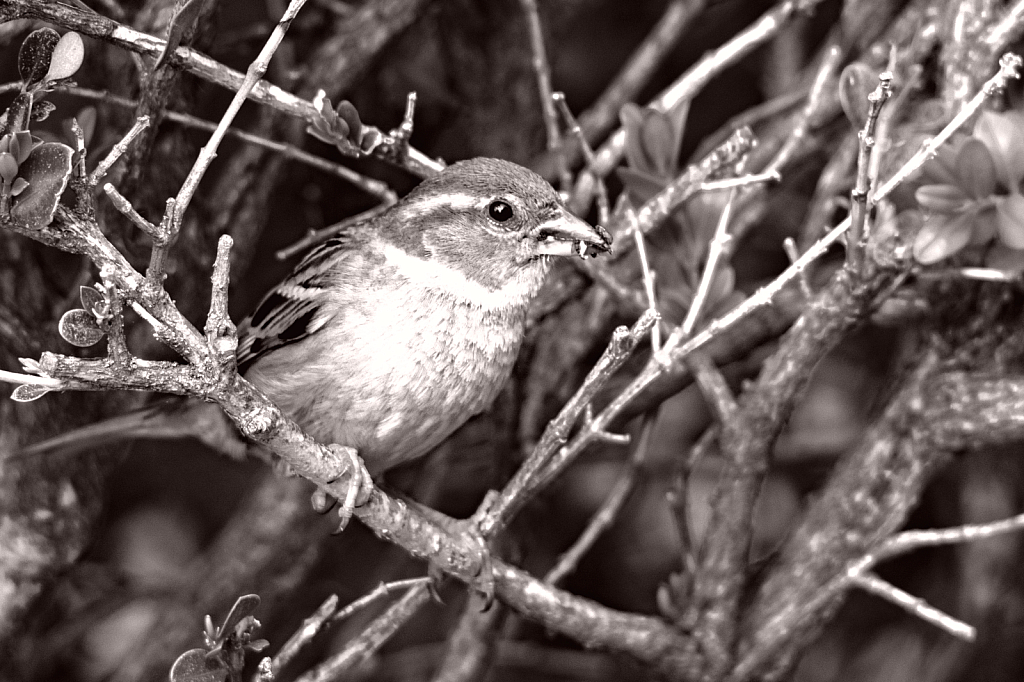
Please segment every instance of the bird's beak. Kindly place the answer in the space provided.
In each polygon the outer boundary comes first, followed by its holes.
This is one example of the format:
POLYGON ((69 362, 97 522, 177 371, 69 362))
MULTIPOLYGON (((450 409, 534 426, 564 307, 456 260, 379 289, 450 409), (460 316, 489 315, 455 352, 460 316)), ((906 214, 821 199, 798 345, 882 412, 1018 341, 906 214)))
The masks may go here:
POLYGON ((606 230, 599 226, 595 227, 569 213, 564 207, 559 206, 551 215, 532 230, 530 234, 537 241, 538 251, 541 255, 592 257, 599 253, 611 251, 612 238, 606 230))

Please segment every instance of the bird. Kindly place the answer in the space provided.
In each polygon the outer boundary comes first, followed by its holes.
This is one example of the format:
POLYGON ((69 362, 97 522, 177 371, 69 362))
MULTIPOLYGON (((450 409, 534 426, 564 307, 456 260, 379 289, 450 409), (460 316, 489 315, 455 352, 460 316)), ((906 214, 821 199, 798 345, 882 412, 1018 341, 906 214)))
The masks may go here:
POLYGON ((372 477, 428 453, 471 417, 487 409, 508 380, 524 337, 528 307, 542 286, 553 258, 564 256, 590 257, 611 250, 611 236, 571 214, 553 187, 538 174, 511 162, 484 157, 454 163, 421 183, 387 211, 358 228, 328 240, 306 256, 283 282, 270 291, 239 326, 238 370, 317 441, 354 447, 372 477))
MULTIPOLYGON (((456 162, 425 180, 385 212, 330 239, 311 251, 280 284, 270 290, 238 327, 237 366, 240 373, 317 441, 354 448, 373 479, 394 467, 427 454, 473 416, 487 409, 507 382, 524 338, 527 312, 555 258, 573 256, 588 258, 610 251, 612 239, 604 228, 592 226, 569 212, 555 189, 539 175, 514 163, 491 157, 456 162)), ((156 428, 162 409, 140 410, 139 432, 156 428)), ((81 445, 97 438, 70 438, 65 434, 54 441, 81 445)), ((46 451, 45 443, 30 447, 33 452, 46 451)))

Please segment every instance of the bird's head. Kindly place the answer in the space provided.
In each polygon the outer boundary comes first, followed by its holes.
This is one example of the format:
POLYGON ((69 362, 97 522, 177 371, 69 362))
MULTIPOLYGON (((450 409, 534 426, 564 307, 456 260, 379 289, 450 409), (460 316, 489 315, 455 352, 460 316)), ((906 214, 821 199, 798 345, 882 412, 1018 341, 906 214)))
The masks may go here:
POLYGON ((550 184, 537 174, 514 163, 490 158, 478 158, 452 164, 439 174, 424 181, 400 202, 391 213, 393 218, 384 229, 387 239, 411 255, 445 264, 457 269, 468 278, 491 289, 496 289, 515 279, 539 283, 547 269, 551 256, 589 257, 610 250, 611 238, 605 230, 593 227, 569 213, 550 184))

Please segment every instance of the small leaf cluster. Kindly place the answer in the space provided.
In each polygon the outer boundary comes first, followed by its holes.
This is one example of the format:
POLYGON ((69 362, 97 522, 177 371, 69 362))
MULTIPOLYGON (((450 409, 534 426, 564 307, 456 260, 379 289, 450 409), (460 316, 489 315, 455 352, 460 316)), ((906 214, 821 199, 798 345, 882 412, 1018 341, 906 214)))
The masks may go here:
POLYGON ((73 345, 80 347, 89 347, 99 342, 106 334, 112 315, 112 297, 114 292, 104 287, 103 292, 89 286, 81 286, 80 291, 80 297, 83 308, 67 310, 61 318, 58 327, 59 332, 62 338, 73 345))
POLYGON ((233 681, 241 676, 245 651, 263 652, 270 644, 265 640, 252 638, 261 625, 252 615, 260 602, 258 595, 250 594, 238 598, 221 626, 215 628, 210 617, 206 617, 204 636, 205 648, 197 648, 184 652, 173 664, 170 674, 170 682, 223 682, 230 677, 233 681))
MULTIPOLYGON (((624 194, 633 206, 642 205, 659 193, 673 181, 679 172, 679 155, 689 107, 683 106, 664 112, 630 103, 620 109, 620 117, 626 134, 625 151, 627 166, 616 171, 626 190, 624 194)), ((698 285, 707 256, 709 246, 727 197, 725 192, 697 194, 684 203, 682 207, 674 212, 669 222, 674 224, 673 237, 683 241, 682 247, 658 250, 679 255, 683 260, 676 265, 682 270, 682 281, 665 288, 663 302, 688 308, 698 285)), ((729 263, 721 262, 717 268, 708 299, 708 310, 720 312, 738 301, 738 295, 734 296, 735 272, 729 263)), ((669 275, 663 262, 658 269, 659 275, 669 275)))
POLYGON ((0 187, 0 194, 7 199, 22 193, 29 183, 24 177, 19 177, 19 168, 27 161, 33 150, 41 144, 41 140, 34 139, 29 131, 24 130, 13 133, 9 133, 0 138, 0 179, 2 183, 0 187))
POLYGON ((348 100, 342 100, 335 110, 323 91, 320 91, 314 101, 317 111, 317 116, 307 128, 308 133, 326 143, 335 145, 342 154, 355 157, 370 153, 383 142, 384 136, 378 129, 363 124, 355 107, 348 100))
POLYGON ((18 67, 23 81, 21 91, 0 118, 0 214, 8 216, 21 226, 39 230, 50 223, 71 174, 74 153, 70 146, 57 142, 43 142, 29 133, 30 124, 44 119, 54 110, 53 104, 39 100, 57 87, 67 84, 80 67, 84 57, 84 47, 81 37, 72 31, 61 36, 53 29, 44 28, 31 32, 23 42, 19 52, 18 67))
POLYGON ((979 116, 971 135, 962 136, 945 146, 923 166, 914 194, 917 206, 911 210, 919 215, 901 216, 901 222, 921 224, 913 240, 913 256, 919 263, 928 265, 959 255, 979 257, 984 265, 1013 274, 1024 272, 1024 196, 1021 191, 1024 180, 1024 111, 1010 111, 999 113, 988 111, 979 116))

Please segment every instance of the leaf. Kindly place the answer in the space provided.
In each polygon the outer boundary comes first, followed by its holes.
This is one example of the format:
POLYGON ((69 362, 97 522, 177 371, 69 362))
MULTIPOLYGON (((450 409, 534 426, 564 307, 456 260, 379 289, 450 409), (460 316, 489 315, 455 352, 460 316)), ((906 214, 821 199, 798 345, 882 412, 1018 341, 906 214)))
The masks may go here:
POLYGON ((19 169, 19 176, 24 178, 29 184, 25 191, 19 196, 11 211, 11 216, 17 222, 31 229, 41 229, 51 222, 60 197, 64 190, 71 173, 73 151, 69 146, 55 142, 40 144, 27 160, 19 169))
POLYGON ((974 136, 982 141, 991 153, 1000 181, 1008 185, 1011 191, 1015 191, 1013 185, 1019 184, 1024 177, 1024 113, 1017 111, 1006 112, 999 114, 986 110, 979 116, 974 129, 974 136))
POLYGON ((180 44, 186 32, 193 27, 203 7, 203 0, 189 0, 174 16, 169 24, 165 47, 153 67, 154 71, 164 66, 180 44))
POLYGON ((625 103, 620 109, 619 114, 626 138, 624 150, 629 168, 644 172, 650 172, 641 138, 641 130, 643 123, 643 116, 641 108, 634 103, 625 103))
POLYGON ((57 31, 50 28, 41 28, 30 33, 22 43, 19 53, 18 62, 19 73, 24 82, 23 91, 43 80, 50 66, 52 53, 61 38, 57 31))
POLYGON ((963 143, 957 154, 955 168, 959 180, 958 185, 972 197, 976 199, 982 199, 988 197, 994 193, 996 189, 997 171, 991 154, 986 146, 979 140, 975 138, 969 138, 963 143))
POLYGON ((853 62, 846 66, 840 76, 839 87, 839 99, 843 110, 856 131, 863 129, 867 120, 869 108, 868 96, 874 88, 878 81, 877 72, 862 62, 853 62))
POLYGON ((1014 249, 1024 249, 1024 196, 1015 193, 1002 198, 997 204, 997 226, 1000 238, 1003 244, 1014 249))
POLYGON ((26 130, 29 126, 30 117, 33 106, 33 97, 31 93, 19 93, 8 107, 4 115, 6 119, 0 127, 0 135, 26 130))
POLYGON ((83 139, 86 147, 88 148, 96 129, 98 114, 96 107, 88 106, 80 110, 75 117, 77 120, 83 132, 83 139))
POLYGON ((16 387, 12 393, 11 398, 17 402, 30 402, 38 399, 51 392, 50 388, 42 386, 29 384, 23 384, 16 387))
POLYGON ((663 190, 666 185, 665 180, 633 168, 620 167, 616 169, 616 173, 624 185, 630 197, 637 206, 642 205, 663 190))
POLYGON ((675 137, 672 123, 667 114, 648 108, 645 113, 644 121, 641 133, 644 151, 654 173, 659 176, 666 177, 671 175, 677 150, 674 146, 675 137))
POLYGON ((986 256, 985 263, 987 267, 993 268, 1014 275, 1018 275, 1024 272, 1024 250, 1011 249, 1001 244, 996 243, 986 256))
POLYGON ((347 100, 342 100, 338 105, 336 111, 338 116, 347 126, 347 131, 341 134, 358 145, 362 137, 363 127, 357 109, 347 100))
POLYGON ((958 185, 930 184, 919 187, 915 192, 915 199, 922 208, 941 213, 952 213, 964 208, 970 200, 958 185))
POLYGON ((257 653, 260 653, 268 648, 270 644, 269 640, 263 639, 258 639, 250 642, 246 647, 247 649, 257 653))
MULTIPOLYGON (((11 153, 14 154, 19 165, 24 163, 39 144, 41 144, 41 140, 34 139, 28 130, 24 130, 16 132, 12 136, 10 146, 11 153)), ((49 102, 44 103, 49 105, 49 102)))
POLYGON ((260 599, 258 595, 254 594, 248 594, 238 598, 224 621, 217 634, 217 639, 222 639, 234 630, 235 626, 245 618, 251 616, 259 605, 260 599))
POLYGON ((84 310, 94 314, 104 311, 106 307, 104 295, 93 287, 84 285, 80 287, 80 297, 84 310))
POLYGON ((971 216, 967 214, 958 216, 952 220, 937 218, 925 223, 915 239, 913 246, 913 253, 916 260, 923 264, 931 264, 950 257, 965 247, 971 238, 972 231, 971 216))
POLYGON ((105 333, 100 327, 94 315, 90 312, 83 309, 73 309, 66 312, 59 321, 58 330, 62 338, 73 345, 80 347, 88 347, 94 345, 104 337, 105 333))
POLYGON ((6 183, 11 183, 17 175, 18 169, 18 164, 13 154, 6 152, 0 152, 0 177, 6 183))
POLYGON ((208 659, 206 650, 197 648, 185 652, 175 661, 169 675, 171 682, 222 682, 227 678, 228 672, 217 659, 208 659))
POLYGON ((44 100, 44 101, 35 102, 31 114, 31 120, 34 122, 40 122, 46 120, 52 112, 56 110, 56 105, 49 101, 44 100))
POLYGON ((79 70, 84 59, 84 44, 80 35, 74 31, 70 31, 62 36, 53 50, 50 64, 43 81, 56 81, 71 77, 79 70))

